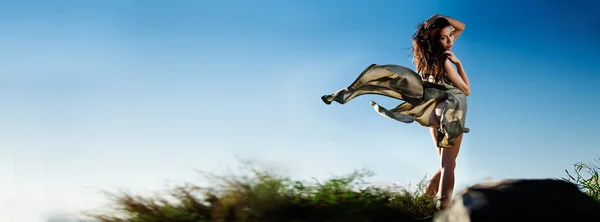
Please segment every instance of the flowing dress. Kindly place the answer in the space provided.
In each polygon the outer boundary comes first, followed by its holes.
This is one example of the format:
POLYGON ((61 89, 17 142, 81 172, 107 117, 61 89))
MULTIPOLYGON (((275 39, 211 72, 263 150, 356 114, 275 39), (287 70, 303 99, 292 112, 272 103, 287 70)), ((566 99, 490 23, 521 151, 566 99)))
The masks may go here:
POLYGON ((416 121, 423 126, 430 127, 430 116, 434 114, 436 105, 445 100, 446 105, 442 112, 439 128, 437 126, 437 143, 438 147, 449 148, 453 146, 455 139, 463 133, 468 133, 469 129, 465 127, 465 123, 467 111, 467 102, 466 95, 446 78, 436 83, 425 81, 414 71, 406 67, 392 64, 386 65, 371 64, 358 76, 352 84, 331 94, 320 97, 324 103, 329 105, 334 101, 340 104, 344 104, 359 96, 369 94, 374 94, 386 96, 404 101, 396 107, 389 110, 379 105, 373 101, 370 102, 376 112, 385 117, 405 123, 412 123, 416 121))

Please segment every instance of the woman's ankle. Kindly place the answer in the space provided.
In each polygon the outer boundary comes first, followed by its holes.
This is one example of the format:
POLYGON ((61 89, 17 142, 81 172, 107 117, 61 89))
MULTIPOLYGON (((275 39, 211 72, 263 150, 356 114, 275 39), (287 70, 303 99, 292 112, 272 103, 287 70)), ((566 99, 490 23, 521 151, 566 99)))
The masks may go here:
POLYGON ((440 194, 441 195, 436 195, 435 199, 436 203, 436 208, 439 210, 443 210, 449 207, 451 200, 449 196, 443 196, 440 194))

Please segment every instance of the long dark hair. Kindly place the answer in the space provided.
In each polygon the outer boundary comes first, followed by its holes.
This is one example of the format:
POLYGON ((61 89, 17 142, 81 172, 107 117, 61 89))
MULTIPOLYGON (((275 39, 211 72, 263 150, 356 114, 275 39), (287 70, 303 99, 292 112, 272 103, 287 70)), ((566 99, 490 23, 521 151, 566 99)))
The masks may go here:
POLYGON ((422 75, 422 79, 432 75, 435 81, 439 81, 441 78, 444 71, 443 64, 445 57, 443 54, 444 49, 438 41, 441 29, 451 25, 446 18, 438 18, 428 29, 425 24, 419 24, 415 33, 412 37, 412 47, 409 55, 414 54, 412 61, 416 66, 416 72, 422 75))

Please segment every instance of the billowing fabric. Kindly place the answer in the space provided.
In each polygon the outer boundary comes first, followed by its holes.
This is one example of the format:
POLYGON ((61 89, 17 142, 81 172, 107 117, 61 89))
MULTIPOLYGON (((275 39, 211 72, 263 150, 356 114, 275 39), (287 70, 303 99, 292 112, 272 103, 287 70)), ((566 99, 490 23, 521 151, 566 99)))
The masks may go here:
POLYGON ((465 123, 467 110, 467 104, 466 95, 459 89, 453 86, 450 81, 445 78, 442 81, 435 83, 423 81, 419 75, 411 69, 397 65, 382 65, 372 64, 363 71, 350 86, 337 91, 332 94, 320 97, 324 103, 329 105, 334 101, 340 104, 344 104, 359 96, 367 94, 374 94, 386 96, 404 101, 396 107, 389 110, 379 105, 373 101, 370 102, 376 112, 385 117, 405 123, 417 122, 423 126, 430 127, 430 117, 435 111, 435 106, 439 103, 445 101, 447 105, 443 111, 441 116, 440 125, 437 129, 438 133, 437 142, 438 147, 451 148, 454 144, 455 139, 463 133, 468 133, 469 129, 465 127, 465 123))

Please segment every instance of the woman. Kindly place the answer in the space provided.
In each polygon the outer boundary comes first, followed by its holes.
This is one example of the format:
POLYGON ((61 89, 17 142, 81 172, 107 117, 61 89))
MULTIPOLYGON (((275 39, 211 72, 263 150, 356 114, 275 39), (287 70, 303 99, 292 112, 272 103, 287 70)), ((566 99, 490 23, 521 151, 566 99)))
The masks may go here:
MULTIPOLYGON (((464 29, 465 24, 455 19, 449 17, 436 14, 428 19, 425 23, 418 26, 417 30, 412 39, 413 43, 411 54, 414 54, 413 63, 415 64, 417 73, 421 74, 423 81, 440 84, 449 83, 461 90, 465 96, 470 96, 470 83, 463 66, 459 59, 450 51, 453 45, 464 29)), ((449 204, 453 190, 455 180, 454 175, 454 171, 456 164, 456 159, 459 152, 462 140, 462 134, 457 137, 454 142, 454 146, 447 148, 438 147, 436 139, 442 111, 447 103, 441 102, 436 105, 434 113, 430 116, 431 121, 430 131, 440 159, 440 166, 430 180, 427 186, 425 194, 429 196, 436 195, 441 202, 441 207, 444 208, 449 204)))
POLYGON ((466 98, 470 93, 470 84, 461 62, 450 50, 457 38, 465 28, 464 24, 452 18, 436 14, 419 26, 413 37, 413 47, 411 51, 416 68, 416 72, 406 67, 395 65, 383 65, 371 64, 361 73, 351 85, 332 94, 321 96, 322 101, 329 105, 334 101, 344 104, 359 96, 367 94, 377 94, 405 101, 390 111, 371 100, 372 107, 380 114, 391 119, 406 123, 417 122, 423 126, 429 127, 440 159, 440 167, 432 177, 425 192, 426 196, 437 196, 439 207, 443 209, 449 205, 454 186, 454 174, 455 162, 462 140, 463 133, 468 133, 469 129, 465 127, 467 108, 467 102, 466 98))

